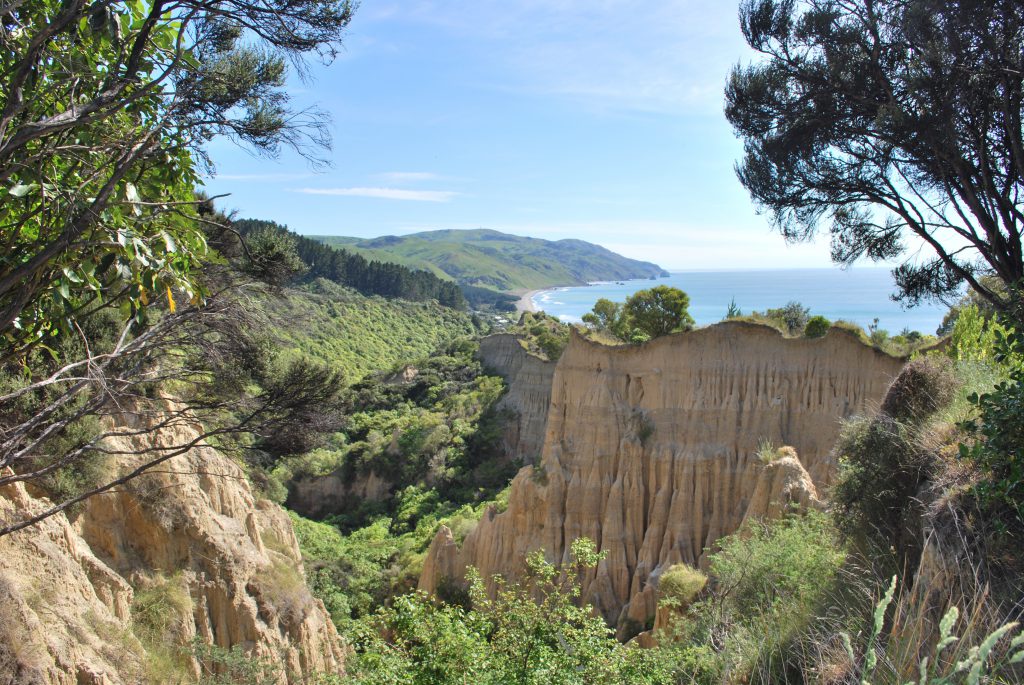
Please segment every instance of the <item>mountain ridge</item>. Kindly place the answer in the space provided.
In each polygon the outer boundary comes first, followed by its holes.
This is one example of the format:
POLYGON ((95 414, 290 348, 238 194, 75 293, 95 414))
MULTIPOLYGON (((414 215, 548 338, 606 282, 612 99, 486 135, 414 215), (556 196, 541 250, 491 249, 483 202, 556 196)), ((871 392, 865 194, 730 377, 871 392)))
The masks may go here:
POLYGON ((576 239, 551 240, 508 234, 492 229, 443 229, 400 236, 390 235, 367 239, 342 236, 308 236, 327 245, 346 249, 372 259, 392 261, 413 268, 423 269, 462 285, 479 286, 506 292, 525 291, 558 286, 581 285, 593 281, 664 277, 668 273, 656 264, 627 258, 599 245, 576 239))

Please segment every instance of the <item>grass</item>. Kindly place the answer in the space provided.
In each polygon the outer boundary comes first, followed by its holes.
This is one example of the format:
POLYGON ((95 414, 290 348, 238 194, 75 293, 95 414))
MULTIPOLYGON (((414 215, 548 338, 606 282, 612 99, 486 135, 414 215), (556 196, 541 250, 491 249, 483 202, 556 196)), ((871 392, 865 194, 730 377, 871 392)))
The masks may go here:
POLYGON ((668 606, 678 609, 683 609, 693 601, 707 585, 708 577, 701 571, 686 564, 680 563, 672 566, 661 575, 658 583, 659 603, 668 606))
POLYGON ((290 558, 275 554, 270 566, 260 571, 254 578, 259 588, 259 593, 283 618, 293 623, 299 623, 311 606, 311 596, 305 580, 290 558))
POLYGON ((140 641, 145 651, 144 665, 146 682, 175 685, 194 682, 191 659, 183 643, 184 636, 177 631, 179 624, 192 621, 192 601, 183 578, 179 573, 168 577, 158 576, 150 580, 148 585, 135 591, 131 609, 132 621, 131 630, 140 641))

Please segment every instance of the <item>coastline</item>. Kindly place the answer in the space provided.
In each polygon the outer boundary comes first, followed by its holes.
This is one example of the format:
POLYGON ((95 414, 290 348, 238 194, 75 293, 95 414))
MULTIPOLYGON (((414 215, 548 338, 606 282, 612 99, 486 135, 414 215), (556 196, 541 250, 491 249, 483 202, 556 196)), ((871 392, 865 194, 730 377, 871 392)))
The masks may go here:
POLYGON ((547 289, 535 289, 520 294, 520 298, 516 304, 516 310, 518 313, 527 312, 536 312, 540 310, 533 303, 532 298, 537 294, 547 289))

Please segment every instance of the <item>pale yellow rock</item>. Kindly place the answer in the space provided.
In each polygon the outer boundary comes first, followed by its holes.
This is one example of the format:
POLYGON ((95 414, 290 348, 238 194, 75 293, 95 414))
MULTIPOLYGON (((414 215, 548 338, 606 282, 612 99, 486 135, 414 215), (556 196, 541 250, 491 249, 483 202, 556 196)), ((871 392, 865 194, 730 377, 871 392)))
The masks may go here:
MULTIPOLYGON (((571 540, 584 535, 594 540, 607 557, 584 580, 583 595, 613 626, 626 627, 627 619, 642 625, 654 618, 657 575, 680 561, 700 567, 709 545, 738 529, 746 517, 774 515, 790 504, 811 507, 833 475, 829 455, 843 418, 877 405, 904 362, 877 351, 837 328, 820 339, 785 339, 772 328, 734 321, 654 340, 642 346, 607 347, 592 343, 574 334, 554 371, 546 420, 531 419, 530 426, 544 425, 540 464, 522 469, 514 479, 506 512, 487 516, 467 535, 455 567, 475 566, 486 580, 493 574, 519 577, 527 552, 541 548, 551 562, 567 563, 571 540), (800 458, 790 455, 763 466, 756 455, 761 441, 794 447, 800 458)), ((451 564, 451 551, 445 550, 445 564, 451 564)), ((502 349, 511 350, 508 341, 499 341, 502 349)))
MULTIPOLYGON (((0 541, 0 656, 0 683, 147 683, 147 652, 131 630, 132 591, 172 577, 186 584, 192 613, 180 616, 173 632, 184 647, 195 636, 225 649, 239 646, 282 667, 283 682, 298 682, 315 673, 343 673, 344 647, 321 602, 313 598, 304 584, 301 560, 289 517, 280 507, 255 497, 240 467, 210 447, 197 446, 110 493, 92 497, 72 524, 62 513, 0 541)), ((111 441, 110 448, 129 452, 150 445, 179 445, 196 439, 197 426, 181 423, 148 434, 111 441)), ((48 506, 47 500, 30 497, 20 484, 0 489, 0 517, 21 516, 48 506)), ((118 457, 118 469, 124 473, 141 464, 141 456, 118 457)), ((144 428, 147 419, 124 415, 120 423, 144 428)))

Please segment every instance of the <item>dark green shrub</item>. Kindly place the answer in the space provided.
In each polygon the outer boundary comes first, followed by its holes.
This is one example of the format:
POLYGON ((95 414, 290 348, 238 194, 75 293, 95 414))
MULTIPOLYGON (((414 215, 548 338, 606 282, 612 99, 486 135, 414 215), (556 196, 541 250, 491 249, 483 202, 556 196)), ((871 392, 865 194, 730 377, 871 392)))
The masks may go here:
MULTIPOLYGON (((1020 539, 1024 536, 1024 435, 1024 336, 1017 333, 1005 323, 995 330, 994 357, 1008 372, 1008 379, 998 383, 991 392, 971 395, 969 399, 979 410, 978 420, 968 422, 963 426, 981 439, 960 446, 960 457, 971 460, 981 470, 984 478, 974 486, 974 492, 999 538, 1019 550, 1020 539)), ((1018 550, 1011 555, 1020 559, 1018 550)))
POLYGON ((831 326, 831 322, 826 317, 819 315, 815 315, 808 320, 804 330, 804 333, 807 338, 819 338, 825 336, 828 332, 831 326))
POLYGON ((845 534, 856 539, 895 548, 901 557, 913 562, 920 550, 920 523, 916 516, 917 497, 921 488, 935 473, 937 465, 936 456, 920 446, 916 429, 883 413, 871 418, 856 418, 847 422, 834 449, 839 458, 840 470, 831 494, 838 524, 845 534))
POLYGON ((958 384, 951 361, 946 356, 932 355, 913 360, 907 364, 890 386, 882 403, 881 411, 898 420, 916 422, 921 420, 949 404, 954 397, 958 384))

